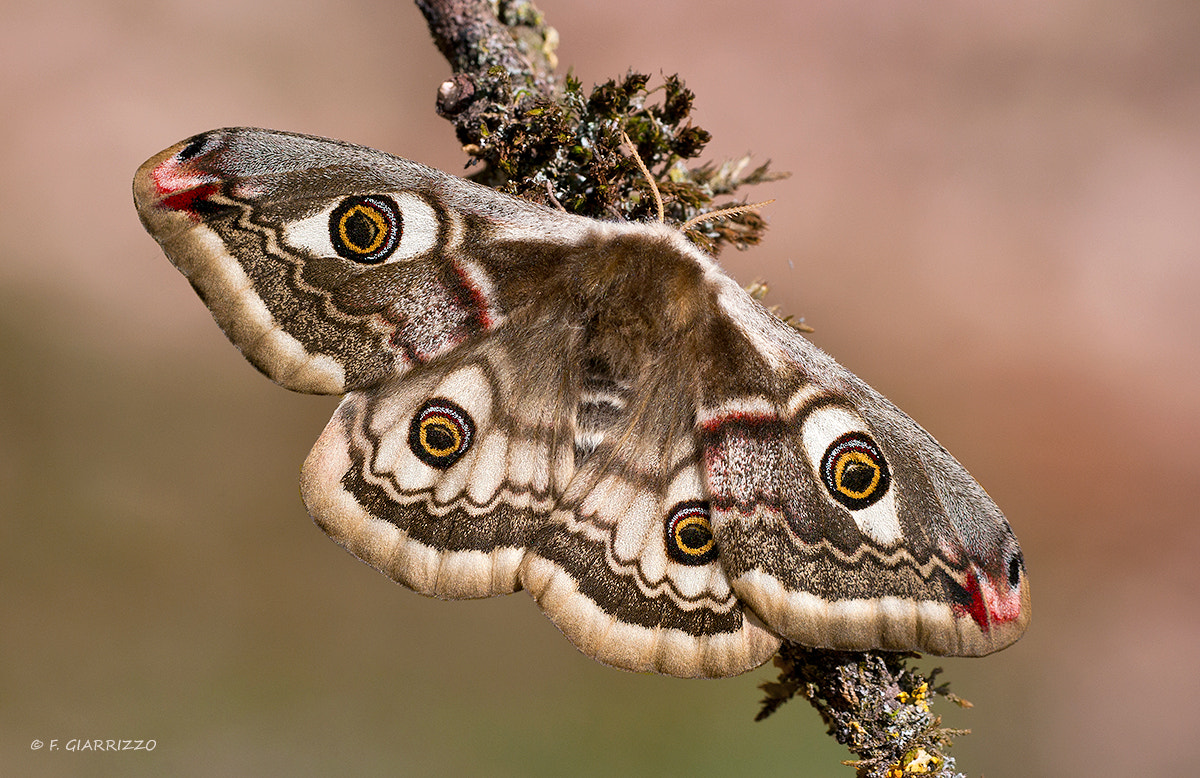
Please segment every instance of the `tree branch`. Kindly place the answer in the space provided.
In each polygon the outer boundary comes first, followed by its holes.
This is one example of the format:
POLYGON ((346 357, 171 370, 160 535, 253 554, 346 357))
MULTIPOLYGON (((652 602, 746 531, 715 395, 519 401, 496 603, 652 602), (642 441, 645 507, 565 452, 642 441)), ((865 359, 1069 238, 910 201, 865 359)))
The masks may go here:
POLYGON ((438 88, 437 113, 454 122, 459 139, 464 145, 477 144, 488 116, 507 116, 521 101, 554 98, 560 85, 553 73, 556 62, 553 53, 558 33, 545 25, 540 12, 526 0, 502 0, 498 4, 499 17, 488 0, 415 0, 425 17, 435 43, 454 71, 454 76, 438 88))
MULTIPOLYGON (((634 72, 600 85, 585 94, 578 81, 568 77, 562 83, 553 75, 557 34, 528 0, 499 0, 495 13, 489 0, 417 0, 439 47, 454 68, 454 75, 438 88, 438 113, 453 122, 465 152, 487 166, 472 176, 476 181, 546 204, 591 217, 637 219, 649 216, 652 199, 647 182, 631 158, 619 150, 625 133, 634 141, 638 155, 648 165, 666 202, 666 218, 681 224, 709 209, 715 197, 733 194, 739 187, 781 178, 766 165, 750 168, 748 157, 726 163, 688 168, 685 163, 699 155, 711 136, 690 122, 693 94, 674 75, 651 89, 648 77, 634 72)), ((758 243, 767 225, 757 213, 749 212, 720 221, 701 223, 686 232, 692 240, 714 253, 728 243, 741 248, 758 243)))
POLYGON ((855 767, 860 778, 900 778, 917 775, 944 778, 962 778, 955 770, 954 760, 944 753, 954 736, 969 734, 969 730, 942 729, 940 717, 931 712, 930 703, 938 695, 967 708, 972 704, 950 693, 947 684, 932 686, 941 668, 935 669, 926 677, 907 666, 907 660, 919 655, 889 652, 856 653, 809 649, 786 641, 773 661, 780 672, 778 681, 760 686, 766 694, 756 721, 766 718, 797 694, 804 696, 820 714, 832 736, 861 759, 842 763, 855 767))
MULTIPOLYGON (((454 75, 438 88, 437 112, 453 122, 465 152, 488 167, 474 176, 476 180, 551 206, 594 217, 648 218, 655 206, 644 176, 632 159, 618 151, 627 132, 665 200, 667 220, 680 224, 711 210, 714 198, 735 193, 740 187, 782 178, 764 165, 751 169, 748 158, 688 168, 685 161, 699 156, 710 135, 690 122, 693 95, 675 75, 648 89, 648 77, 633 72, 584 93, 578 81, 554 77, 556 34, 529 0, 474 0, 417 0, 439 49, 454 68, 454 75)), ((953 736, 966 732, 943 729, 928 704, 937 694, 964 705, 945 686, 931 686, 938 670, 925 677, 907 667, 907 660, 917 655, 876 652, 866 654, 813 650, 786 642, 775 659, 780 679, 762 686, 766 694, 758 719, 764 718, 800 693, 817 709, 834 737, 861 758, 851 764, 863 778, 900 778, 919 775, 955 778, 954 761, 943 753, 953 736)), ((767 225, 756 213, 742 213, 722 221, 699 224, 685 233, 692 241, 713 252, 730 243, 740 248, 758 243, 767 225)))

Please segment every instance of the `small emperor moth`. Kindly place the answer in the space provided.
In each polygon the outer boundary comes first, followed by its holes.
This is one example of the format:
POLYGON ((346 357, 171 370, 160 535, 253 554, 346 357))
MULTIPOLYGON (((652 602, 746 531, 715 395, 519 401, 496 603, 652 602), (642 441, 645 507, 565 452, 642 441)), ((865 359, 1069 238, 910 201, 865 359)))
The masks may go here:
POLYGON ((614 667, 689 677, 735 675, 765 662, 785 639, 808 646, 850 650, 912 650, 944 655, 983 655, 1018 639, 1030 618, 1030 593, 1021 551, 1008 522, 980 485, 917 423, 758 304, 677 230, 665 225, 598 221, 544 208, 379 151, 297 134, 239 128, 202 133, 154 156, 137 171, 133 190, 140 218, 248 360, 277 383, 295 391, 346 395, 302 468, 302 497, 315 520, 337 543, 396 581, 426 595, 468 599, 525 590, 579 650, 614 667))

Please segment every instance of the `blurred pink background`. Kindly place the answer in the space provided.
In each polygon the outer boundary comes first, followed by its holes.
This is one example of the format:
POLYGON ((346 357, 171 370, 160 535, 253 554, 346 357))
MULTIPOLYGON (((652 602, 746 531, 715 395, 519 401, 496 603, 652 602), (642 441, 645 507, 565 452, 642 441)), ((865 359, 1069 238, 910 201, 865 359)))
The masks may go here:
MULTIPOLYGON (((0 592, 0 771, 10 775, 411 774, 846 774, 843 752, 803 701, 756 725, 757 684, 774 677, 770 667, 724 682, 689 682, 619 673, 579 656, 525 596, 450 604, 420 598, 350 559, 309 523, 296 490, 297 469, 335 404, 278 390, 245 363, 138 223, 129 194, 133 170, 149 155, 198 131, 237 123, 342 137, 460 173, 463 161, 450 126, 432 112, 437 86, 448 74, 414 5, 376 2, 48 2, 0 10, 0 592), (66 753, 69 738, 155 739, 152 753, 66 753)), ((772 301, 816 327, 812 339, 919 420, 968 467, 1006 511, 1022 542, 1034 587, 1035 619, 1022 642, 986 660, 936 660, 973 711, 941 705, 948 724, 974 729, 952 752, 969 775, 1190 775, 1198 758, 1200 611, 1200 6, 1188 0, 946 4, 545 0, 541 7, 561 35, 560 60, 588 85, 634 69, 681 74, 697 95, 697 122, 713 133, 710 160, 751 152, 794 176, 749 194, 775 198, 765 245, 720 259, 738 280, 768 279, 772 301)))

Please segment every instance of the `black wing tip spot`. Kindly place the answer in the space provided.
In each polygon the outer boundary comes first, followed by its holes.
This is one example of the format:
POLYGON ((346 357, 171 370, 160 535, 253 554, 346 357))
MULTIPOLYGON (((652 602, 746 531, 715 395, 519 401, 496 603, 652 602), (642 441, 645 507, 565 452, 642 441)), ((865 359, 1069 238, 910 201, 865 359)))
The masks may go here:
POLYGON ((1008 570, 1008 581, 1010 588, 1016 588, 1020 583, 1024 567, 1023 554, 1019 550, 1009 559, 1008 570))
POLYGON ((207 146, 211 133, 201 133, 188 139, 187 144, 178 153, 176 158, 180 161, 186 161, 202 154, 207 146))

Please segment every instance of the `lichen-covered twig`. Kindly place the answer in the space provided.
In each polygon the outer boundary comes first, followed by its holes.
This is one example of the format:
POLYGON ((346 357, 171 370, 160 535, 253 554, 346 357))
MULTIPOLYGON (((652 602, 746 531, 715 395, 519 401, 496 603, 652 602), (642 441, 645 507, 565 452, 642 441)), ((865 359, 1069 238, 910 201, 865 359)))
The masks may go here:
MULTIPOLYGON (((720 164, 687 165, 699 155, 711 136, 689 120, 694 96, 675 75, 653 86, 647 76, 632 72, 585 92, 578 80, 554 76, 556 34, 529 0, 417 0, 438 46, 455 72, 438 90, 437 111, 454 123, 458 138, 474 162, 485 164, 475 180, 526 198, 586 216, 635 220, 653 218, 657 208, 651 186, 635 160, 620 150, 626 134, 662 196, 665 219, 679 225, 733 201, 714 207, 714 199, 735 194, 740 187, 780 178, 765 165, 751 167, 748 157, 720 164)), ((785 644, 774 661, 781 671, 778 681, 763 685, 767 695, 758 718, 766 717, 794 695, 801 694, 819 711, 835 737, 861 758, 852 764, 863 777, 955 776, 953 761, 943 753, 956 731, 943 729, 928 705, 936 695, 959 701, 944 688, 930 685, 937 671, 925 678, 907 666, 911 654, 831 652, 785 644)), ((740 248, 759 242, 767 224, 756 212, 741 212, 720 220, 699 222, 687 231, 688 237, 713 253, 729 243, 740 248)))
POLYGON ((553 52, 558 34, 545 25, 540 13, 526 0, 501 0, 496 6, 486 0, 417 0, 416 4, 425 16, 435 43, 453 68, 454 76, 439 88, 437 103, 438 113, 454 122, 459 138, 465 145, 474 144, 489 126, 511 119, 514 107, 529 100, 548 99, 557 94, 559 83, 553 72, 556 63, 553 52))
MULTIPOLYGON (((568 77, 560 82, 553 74, 555 33, 528 0, 500 0, 495 13, 489 0, 418 0, 440 49, 454 67, 454 75, 438 88, 438 113, 452 121, 467 154, 487 166, 472 177, 479 182, 574 213, 601 218, 641 219, 652 215, 653 201, 649 186, 633 159, 621 150, 623 132, 629 136, 663 196, 667 219, 680 224, 713 208, 713 199, 734 194, 740 187, 781 178, 764 164, 754 168, 746 158, 719 165, 687 165, 701 153, 711 136, 690 121, 694 95, 677 76, 669 76, 653 86, 648 76, 632 72, 585 92, 579 80, 568 77)), ((714 252, 728 244, 743 247, 758 243, 767 224, 759 214, 748 211, 724 220, 701 223, 688 231, 689 238, 714 252)))
POLYGON ((797 694, 806 698, 820 713, 831 735, 861 758, 844 764, 856 767, 858 775, 867 778, 898 778, 916 775, 955 778, 954 761, 944 753, 953 737, 969 731, 941 728, 941 719, 930 710, 933 699, 940 696, 967 708, 971 704, 950 693, 947 685, 932 685, 941 669, 936 669, 926 676, 907 666, 915 654, 878 652, 860 653, 808 649, 786 642, 774 660, 780 674, 777 681, 761 685, 765 695, 757 720, 764 719, 797 694))

